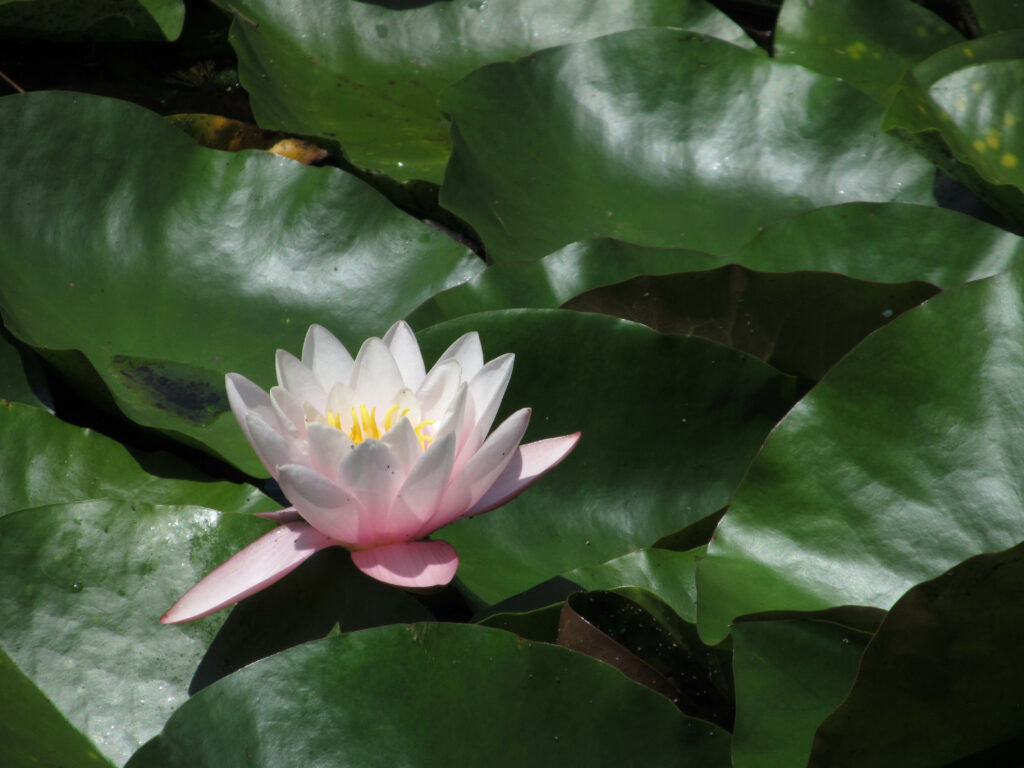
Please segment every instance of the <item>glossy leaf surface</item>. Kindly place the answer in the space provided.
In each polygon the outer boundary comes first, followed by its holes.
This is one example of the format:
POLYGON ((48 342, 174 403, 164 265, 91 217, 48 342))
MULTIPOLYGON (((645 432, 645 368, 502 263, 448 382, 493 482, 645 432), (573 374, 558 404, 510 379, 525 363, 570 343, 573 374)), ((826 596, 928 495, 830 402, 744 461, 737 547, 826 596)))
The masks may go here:
POLYGON ((868 338, 838 363, 775 429, 747 473, 698 568, 699 620, 706 641, 718 642, 737 615, 767 610, 813 610, 848 604, 889 608, 906 590, 975 554, 1003 549, 1024 539, 1024 524, 1017 501, 1024 492, 1024 403, 1018 395, 1024 359, 1024 270, 1016 269, 956 288, 911 311, 868 338))
POLYGON ((398 11, 352 0, 324 4, 313 0, 243 0, 222 5, 236 16, 231 38, 239 58, 241 82, 252 96, 252 107, 260 126, 337 139, 355 165, 380 171, 399 179, 419 178, 440 182, 450 150, 447 121, 438 107, 440 91, 477 68, 496 61, 510 61, 545 48, 588 39, 636 27, 667 26, 690 29, 754 47, 739 27, 704 0, 565 0, 555 4, 541 0, 457 0, 398 11))
POLYGON ((452 117, 454 150, 441 191, 441 202, 476 228, 493 260, 537 259, 573 241, 608 236, 647 246, 688 248, 716 253, 734 250, 769 223, 812 208, 855 200, 931 202, 932 168, 898 142, 878 132, 878 106, 853 87, 796 66, 779 63, 713 39, 675 30, 635 30, 545 51, 511 64, 495 64, 475 72, 443 93, 442 106, 452 117))
POLYGON ((272 381, 274 348, 298 350, 307 327, 315 321, 330 328, 355 349, 369 335, 378 334, 433 293, 467 278, 483 266, 459 245, 401 212, 362 182, 333 168, 312 168, 262 152, 225 153, 202 148, 154 114, 123 102, 70 93, 39 93, 0 100, 0 160, 7 181, 0 189, 0 226, 6 234, 0 252, 4 283, 0 301, 10 331, 34 347, 82 350, 129 418, 209 447, 251 474, 266 475, 228 410, 223 374, 236 370, 267 386, 272 381))
POLYGON ((130 768, 277 766, 301 764, 314 754, 323 767, 380 764, 382 745, 386 745, 388 763, 413 767, 471 764, 485 756, 490 766, 621 765, 636 761, 649 766, 678 766, 681 762, 713 768, 729 766, 729 736, 714 726, 685 718, 666 699, 628 680, 607 665, 557 647, 523 640, 510 633, 471 625, 415 624, 349 634, 300 646, 241 670, 193 697, 172 716, 161 735, 129 761, 130 768), (481 727, 462 728, 468 722, 481 727))

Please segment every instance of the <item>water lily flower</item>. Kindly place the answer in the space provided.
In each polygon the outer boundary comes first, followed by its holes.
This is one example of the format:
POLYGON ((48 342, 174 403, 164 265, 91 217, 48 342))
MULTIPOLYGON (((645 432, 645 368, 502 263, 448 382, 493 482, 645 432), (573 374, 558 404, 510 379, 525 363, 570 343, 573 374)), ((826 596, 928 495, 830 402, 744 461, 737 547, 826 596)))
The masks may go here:
POLYGON ((315 324, 306 334, 301 360, 280 349, 276 358, 278 385, 266 392, 240 374, 227 374, 226 385, 231 409, 256 452, 294 506, 268 515, 282 524, 224 562, 180 598, 160 620, 169 624, 203 617, 275 583, 323 547, 340 546, 349 550, 356 568, 375 579, 404 588, 430 588, 450 583, 458 567, 458 555, 447 541, 424 538, 452 521, 486 512, 511 500, 565 458, 575 445, 580 433, 520 445, 532 412, 521 408, 490 432, 511 375, 514 355, 506 353, 485 364, 478 334, 469 332, 454 342, 427 373, 414 333, 400 320, 382 337, 365 340, 355 359, 329 331, 315 324))

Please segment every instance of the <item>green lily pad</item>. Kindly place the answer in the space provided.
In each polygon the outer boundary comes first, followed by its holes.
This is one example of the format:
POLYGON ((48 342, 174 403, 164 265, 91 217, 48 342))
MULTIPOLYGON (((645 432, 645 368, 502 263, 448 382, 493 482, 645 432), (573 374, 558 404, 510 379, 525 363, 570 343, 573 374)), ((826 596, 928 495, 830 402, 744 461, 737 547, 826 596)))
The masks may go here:
POLYGON ((239 80, 250 94, 253 112, 262 127, 337 139, 355 165, 380 171, 399 179, 426 179, 440 183, 451 150, 448 125, 437 104, 441 90, 478 68, 495 61, 511 61, 541 49, 634 28, 663 26, 691 29, 752 48, 753 44, 742 30, 711 4, 700 0, 621 0, 615 3, 568 0, 553 4, 544 0, 457 0, 398 11, 352 0, 324 3, 314 0, 245 0, 221 4, 236 17, 230 38, 239 58, 239 80))
POLYGON ((838 273, 859 280, 892 283, 925 281, 945 290, 965 282, 991 276, 1024 260, 1024 238, 957 212, 930 206, 895 204, 852 203, 809 211, 768 227, 730 257, 747 268, 763 271, 813 270, 838 273))
POLYGON ((705 641, 717 642, 727 634, 729 622, 741 614, 771 610, 815 610, 842 605, 862 605, 888 609, 906 590, 975 554, 1000 550, 1024 540, 1024 524, 1017 501, 1024 490, 1024 401, 1017 395, 1024 370, 1024 312, 1024 269, 1019 268, 955 288, 912 310, 869 337, 841 360, 772 432, 732 500, 697 571, 699 624, 705 641))
POLYGON ((333 168, 313 168, 263 152, 222 152, 202 148, 156 115, 128 103, 86 95, 49 92, 0 99, 0 161, 7 182, 0 187, 0 263, 5 277, 0 301, 9 330, 28 344, 44 349, 80 349, 105 382, 121 410, 138 423, 164 430, 184 441, 209 448, 251 474, 266 475, 227 408, 222 377, 235 370, 266 386, 272 381, 274 348, 300 349, 306 328, 315 321, 333 330, 353 349, 432 295, 475 274, 483 265, 454 241, 399 211, 364 183, 333 168))
POLYGON ((32 0, 0 0, 0 25, 8 35, 37 38, 76 41, 80 40, 101 41, 125 41, 175 40, 181 33, 184 22, 185 8, 183 0, 32 0))
POLYGON ((556 308, 583 292, 599 286, 615 283, 638 275, 671 273, 687 269, 707 269, 718 264, 720 259, 705 253, 675 249, 647 248, 610 239, 595 239, 571 244, 535 261, 498 263, 491 265, 469 281, 432 296, 405 319, 415 328, 422 328, 460 316, 491 310, 518 308, 556 308))
POLYGON ((815 737, 811 768, 898 764, 912 768, 941 765, 1011 765, 1018 762, 1024 742, 1020 714, 1020 692, 1024 684, 1024 668, 1020 663, 1020 649, 1024 641, 1024 625, 1017 619, 1024 608, 1024 544, 1001 552, 973 557, 939 577, 910 589, 895 605, 864 652, 857 678, 845 701, 823 722, 815 737))
POLYGON ((608 317, 553 310, 507 310, 473 315, 433 326, 419 335, 426 359, 434 359, 457 335, 478 330, 487 358, 506 352, 516 353, 515 369, 498 420, 524 406, 532 407, 532 422, 525 441, 582 431, 581 442, 565 462, 515 500, 498 509, 444 528, 437 536, 452 543, 460 554, 460 580, 485 603, 494 603, 575 568, 599 564, 649 545, 659 538, 717 510, 727 502, 764 437, 795 398, 793 382, 757 360, 704 340, 660 335, 642 326, 608 317))
POLYGON ((387 763, 413 768, 485 762, 494 766, 629 765, 678 766, 680 761, 709 768, 729 767, 729 735, 714 726, 684 717, 665 698, 632 682, 605 664, 545 643, 533 643, 501 630, 461 624, 418 624, 369 630, 312 642, 251 665, 197 694, 173 714, 160 735, 131 759, 129 768, 190 768, 242 766, 276 768, 315 760, 324 767, 380 764, 383 744, 387 763))
POLYGON ((1020 164, 1024 159, 1024 138, 1018 123, 1024 116, 1019 92, 1024 81, 1024 60, 1020 59, 1024 30, 1012 30, 951 46, 924 60, 901 78, 883 120, 883 129, 909 143, 949 175, 969 188, 984 201, 1017 223, 1024 222, 1024 193, 1021 188, 1020 164))
POLYGON ((225 514, 197 507, 163 507, 125 501, 93 501, 25 510, 0 519, 0 645, 65 716, 111 760, 121 765, 141 744, 153 736, 185 697, 189 682, 224 617, 211 617, 173 628, 159 623, 159 617, 183 592, 208 571, 273 525, 250 515, 225 514))
POLYGON ((1024 28, 1024 0, 971 0, 970 4, 984 32, 988 34, 1006 30, 1024 28))
POLYGON ((5 693, 0 702, 0 759, 7 768, 33 768, 40 765, 51 765, 63 768, 113 768, 112 764, 103 758, 93 744, 70 724, 46 697, 0 648, 0 689, 5 693))
POLYGON ((211 482, 183 462, 165 454, 132 452, 115 441, 91 430, 72 426, 39 409, 16 403, 0 404, 0 493, 2 497, 0 516, 44 506, 97 499, 108 499, 155 504, 179 504, 203 506, 223 511, 255 513, 275 510, 281 506, 251 486, 226 482, 211 482))
POLYGON ((645 28, 543 51, 514 63, 492 64, 473 73, 444 92, 441 106, 451 115, 454 150, 441 191, 441 203, 472 225, 482 238, 492 261, 539 258, 573 241, 608 236, 646 246, 688 248, 717 254, 735 250, 768 223, 817 207, 856 200, 932 203, 933 167, 878 130, 879 108, 869 97, 840 81, 774 61, 711 38, 673 30, 645 28))
POLYGON ((872 634, 829 621, 816 619, 811 616, 800 619, 750 620, 737 622, 733 627, 733 650, 736 693, 736 724, 733 741, 733 763, 735 768, 765 768, 806 765, 816 729, 835 707, 843 701, 857 674, 859 659, 872 634))
POLYGON ((828 4, 798 1, 783 4, 775 29, 774 48, 776 59, 799 64, 820 73, 841 78, 879 101, 884 101, 885 94, 904 72, 926 57, 963 39, 957 31, 935 14, 910 0, 834 0, 828 4))
POLYGON ((0 401, 26 403, 52 412, 51 396, 47 379, 38 360, 33 357, 29 351, 18 345, 10 338, 5 329, 0 336, 0 401))

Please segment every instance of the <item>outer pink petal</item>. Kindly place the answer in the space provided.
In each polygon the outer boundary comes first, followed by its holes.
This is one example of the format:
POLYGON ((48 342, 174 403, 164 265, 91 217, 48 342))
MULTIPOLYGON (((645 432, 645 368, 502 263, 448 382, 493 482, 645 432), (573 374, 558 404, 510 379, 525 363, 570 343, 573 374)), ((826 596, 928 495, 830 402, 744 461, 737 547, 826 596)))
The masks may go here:
POLYGON ((294 506, 293 506, 270 512, 258 513, 254 515, 279 523, 289 523, 302 521, 303 519, 294 506))
POLYGON ((201 618, 257 592, 278 581, 319 550, 338 543, 305 523, 288 523, 272 530, 224 562, 184 594, 159 620, 166 624, 178 623, 201 618))
POLYGON ((506 503, 518 495, 557 465, 573 450, 582 434, 578 432, 570 435, 547 439, 519 446, 514 457, 488 490, 462 517, 468 517, 489 511, 506 503))
POLYGON ((431 540, 394 544, 374 549, 351 552, 352 559, 357 568, 369 576, 379 581, 404 588, 428 588, 446 585, 453 579, 458 567, 458 557, 453 547, 445 541, 431 540))

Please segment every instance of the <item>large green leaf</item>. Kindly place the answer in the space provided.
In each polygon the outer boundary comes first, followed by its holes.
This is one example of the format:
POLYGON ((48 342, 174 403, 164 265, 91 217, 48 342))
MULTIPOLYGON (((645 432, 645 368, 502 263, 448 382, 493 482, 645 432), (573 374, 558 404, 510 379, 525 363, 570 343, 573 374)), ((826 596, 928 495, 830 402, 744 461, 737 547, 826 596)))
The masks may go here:
POLYGON ((637 27, 666 26, 695 30, 753 48, 743 31, 709 3, 699 0, 520 0, 455 0, 399 11, 353 0, 324 3, 313 0, 220 0, 236 17, 231 38, 239 58, 239 76, 250 94, 254 114, 261 126, 340 140, 351 162, 401 179, 420 178, 440 182, 450 151, 448 125, 437 104, 442 89, 487 63, 513 60, 538 50, 637 27))
POLYGON ((20 404, 9 403, 0 407, 0 516, 36 507, 95 499, 110 499, 157 504, 181 504, 203 506, 229 512, 265 512, 280 508, 277 504, 251 486, 226 482, 211 482, 182 462, 166 454, 131 452, 119 443, 91 430, 74 427, 41 410, 20 404))
POLYGON ((6 34, 14 36, 40 37, 45 39, 103 41, 176 39, 181 33, 184 21, 185 7, 183 0, 32 0, 0 0, 0 25, 6 34))
POLYGON ((833 0, 827 4, 793 0, 783 4, 775 30, 774 49, 777 60, 800 64, 815 71, 841 78, 879 100, 907 69, 931 54, 963 39, 959 33, 936 15, 910 0, 833 0))
POLYGON ((581 442, 567 461, 509 505, 445 528, 439 536, 452 542, 461 555, 460 578, 484 601, 492 604, 576 567, 599 564, 651 544, 660 537, 714 512, 726 503, 763 438, 793 400, 793 382, 757 360, 704 340, 662 336, 642 326, 608 317, 553 310, 510 310, 477 314, 434 326, 419 334, 428 361, 460 334, 478 330, 488 358, 510 351, 516 354, 516 367, 498 418, 526 405, 534 410, 526 441, 582 430, 581 442))
POLYGON ((820 206, 856 200, 931 202, 932 167, 898 142, 878 132, 879 106, 851 86, 793 65, 775 62, 723 42, 680 31, 650 29, 630 31, 540 52, 514 63, 490 65, 470 75, 443 93, 442 106, 452 116, 454 151, 441 192, 441 202, 476 228, 494 260, 539 258, 570 242, 605 236, 654 247, 682 247, 717 253, 734 250, 772 221, 820 206))
POLYGON ((421 328, 452 318, 489 310, 516 308, 556 308, 582 292, 643 274, 660 274, 692 269, 705 269, 717 265, 721 260, 708 254, 676 249, 649 248, 609 239, 595 239, 571 244, 536 261, 496 263, 488 267, 469 281, 439 293, 422 304, 407 319, 414 328, 421 328))
POLYGON ((313 642, 252 665, 202 691, 175 712, 160 735, 129 762, 130 768, 279 767, 315 764, 322 767, 403 765, 409 767, 487 764, 493 766, 692 766, 723 768, 729 765, 729 734, 709 724, 683 717, 667 699, 630 681, 610 667, 585 656, 543 643, 533 643, 499 630, 460 624, 418 624, 365 631, 313 642))
POLYGON ((910 589, 894 606, 864 653, 857 679, 845 702, 819 727, 814 746, 812 768, 853 768, 866 765, 917 768, 945 765, 997 766, 1018 764, 1024 744, 1020 691, 1024 688, 1024 667, 1020 662, 1020 650, 1024 642, 1024 624, 1019 620, 1024 607, 1024 545, 1001 552, 973 557, 937 578, 910 589))
POLYGON ((0 401, 24 403, 50 410, 51 395, 46 377, 38 361, 26 350, 15 343, 4 330, 0 335, 0 401))
POLYGON ((40 766, 59 766, 63 768, 112 768, 112 764, 102 758, 92 743, 71 725, 36 686, 21 671, 0 648, 0 716, 0 761, 7 768, 36 768, 40 766))
POLYGON ((868 338, 838 363, 775 429, 747 473, 697 570, 701 634, 712 643, 727 635, 729 622, 739 614, 778 609, 813 610, 847 604, 890 607, 910 586, 933 577, 971 555, 1003 549, 1024 539, 1024 523, 1018 502, 1024 492, 1024 401, 1019 395, 1024 364, 1024 269, 1019 268, 956 288, 907 313, 868 338))
POLYGON ((860 280, 895 283, 911 281, 925 281, 943 289, 993 275, 1024 259, 1024 238, 960 213, 931 206, 892 204, 852 203, 809 211, 768 227, 730 257, 735 262, 760 271, 812 270, 838 273, 860 280))
POLYGON ((159 617, 193 582, 272 525, 250 515, 223 514, 197 507, 162 507, 124 501, 96 501, 25 510, 0 519, 0 645, 75 727, 118 764, 154 735, 185 697, 191 678, 224 617, 213 617, 173 628, 159 623, 159 617))
POLYGON ((984 32, 988 34, 1000 31, 1018 28, 1024 28, 1024 0, 971 0, 971 5, 984 32))
POLYGON ((733 768, 772 768, 807 765, 816 728, 845 697, 856 676, 860 657, 871 635, 825 619, 811 617, 737 622, 733 628, 733 650, 737 709, 733 743, 733 768))
POLYGON ((312 168, 263 152, 226 153, 203 148, 154 114, 123 102, 70 93, 39 93, 0 99, 0 163, 6 178, 0 189, 0 267, 4 275, 0 301, 9 329, 34 347, 81 350, 109 387, 119 406, 134 420, 209 447, 252 474, 266 474, 227 409, 223 373, 237 370, 266 386, 272 381, 274 347, 300 348, 307 326, 316 321, 330 328, 355 349, 367 335, 378 334, 432 294, 472 276, 482 265, 453 241, 397 210, 360 180, 331 168, 312 168))

